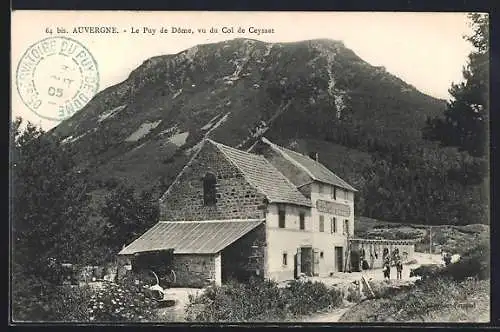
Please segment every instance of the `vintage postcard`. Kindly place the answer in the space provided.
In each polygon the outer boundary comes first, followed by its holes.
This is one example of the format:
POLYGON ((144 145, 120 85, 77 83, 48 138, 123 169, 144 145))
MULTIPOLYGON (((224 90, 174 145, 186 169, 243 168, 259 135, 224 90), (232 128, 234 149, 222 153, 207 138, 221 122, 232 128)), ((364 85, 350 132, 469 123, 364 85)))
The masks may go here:
POLYGON ((490 321, 489 164, 489 16, 483 13, 349 12, 262 12, 26 11, 12 11, 10 192, 11 196, 10 315, 12 324, 37 322, 96 323, 243 323, 256 322, 306 324, 311 323, 465 323, 490 321))

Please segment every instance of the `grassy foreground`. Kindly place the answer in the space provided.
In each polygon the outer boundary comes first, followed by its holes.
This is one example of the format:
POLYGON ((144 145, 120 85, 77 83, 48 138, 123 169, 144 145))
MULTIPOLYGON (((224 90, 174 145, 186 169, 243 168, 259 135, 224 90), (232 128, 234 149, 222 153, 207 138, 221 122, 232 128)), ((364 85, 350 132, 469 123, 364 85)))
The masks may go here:
POLYGON ((413 286, 396 291, 388 285, 384 287, 377 287, 376 292, 377 298, 360 303, 347 312, 339 321, 344 322, 484 322, 488 322, 490 318, 490 252, 489 241, 483 239, 477 245, 465 252, 459 261, 448 266, 431 269, 422 269, 416 274, 422 278, 413 286))
POLYGON ((383 296, 377 299, 367 300, 353 307, 341 317, 340 322, 460 322, 488 322, 490 318, 490 280, 467 280, 459 282, 444 278, 429 279, 408 290, 403 291, 398 294, 383 296))

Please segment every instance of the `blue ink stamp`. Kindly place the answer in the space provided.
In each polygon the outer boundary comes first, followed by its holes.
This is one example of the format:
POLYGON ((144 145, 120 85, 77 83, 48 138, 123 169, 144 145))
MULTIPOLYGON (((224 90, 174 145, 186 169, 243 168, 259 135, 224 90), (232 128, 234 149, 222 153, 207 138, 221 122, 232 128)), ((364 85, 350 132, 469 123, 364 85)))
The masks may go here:
POLYGON ((99 73, 97 63, 91 53, 78 41, 63 36, 56 36, 41 40, 29 47, 19 61, 16 73, 16 83, 18 92, 24 104, 36 114, 45 119, 56 121, 61 121, 70 117, 85 106, 94 96, 97 92, 99 87, 99 73))

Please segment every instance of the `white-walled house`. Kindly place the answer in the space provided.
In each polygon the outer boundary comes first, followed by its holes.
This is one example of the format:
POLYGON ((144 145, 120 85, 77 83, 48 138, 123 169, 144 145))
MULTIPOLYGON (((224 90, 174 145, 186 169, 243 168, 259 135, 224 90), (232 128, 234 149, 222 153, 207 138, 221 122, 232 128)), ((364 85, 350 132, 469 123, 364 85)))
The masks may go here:
MULTIPOLYGON (((279 146, 264 138, 261 141, 270 147, 264 155, 279 171, 290 179, 303 195, 311 201, 311 207, 306 212, 306 224, 305 229, 308 234, 305 238, 296 239, 293 235, 289 234, 295 240, 288 242, 288 246, 292 256, 297 254, 300 271, 307 275, 326 276, 336 272, 342 272, 346 267, 346 255, 348 234, 352 236, 354 229, 354 195, 357 190, 340 178, 316 160, 293 151, 279 146), (308 261, 313 260, 311 265, 308 261)), ((276 234, 274 241, 269 241, 270 245, 283 246, 278 239, 284 230, 280 229, 276 234)), ((295 228, 293 223, 290 228, 295 228)))
POLYGON ((246 279, 251 276, 259 276, 280 281, 293 279, 300 273, 312 276, 326 276, 343 271, 345 267, 348 236, 354 233, 354 199, 355 189, 316 160, 276 145, 265 139, 261 143, 268 147, 267 152, 259 155, 239 150, 207 139, 177 177, 160 200, 160 222, 118 253, 121 258, 131 261, 136 253, 173 249, 173 268, 177 275, 177 286, 202 286, 213 282, 219 284, 231 278, 246 279))

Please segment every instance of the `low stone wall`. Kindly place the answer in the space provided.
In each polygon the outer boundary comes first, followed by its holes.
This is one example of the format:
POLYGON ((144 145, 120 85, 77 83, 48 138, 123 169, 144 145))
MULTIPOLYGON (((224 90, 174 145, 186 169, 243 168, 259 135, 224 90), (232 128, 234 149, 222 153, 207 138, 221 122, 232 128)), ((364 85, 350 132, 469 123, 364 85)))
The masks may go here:
POLYGON ((221 284, 221 279, 220 273, 221 267, 221 258, 220 254, 208 255, 210 254, 174 254, 174 260, 173 264, 176 277, 176 281, 172 286, 181 287, 203 287, 212 284, 221 284))
POLYGON ((364 249, 365 259, 368 263, 371 268, 381 268, 383 265, 383 251, 385 247, 389 250, 389 254, 392 258, 393 251, 397 248, 402 259, 404 263, 410 262, 414 258, 415 246, 414 244, 406 244, 378 243, 375 245, 368 243, 363 244, 359 243, 352 244, 352 251, 355 251, 356 253, 352 255, 352 262, 355 266, 354 257, 358 255, 360 264, 361 264, 361 257, 362 249, 364 249))

